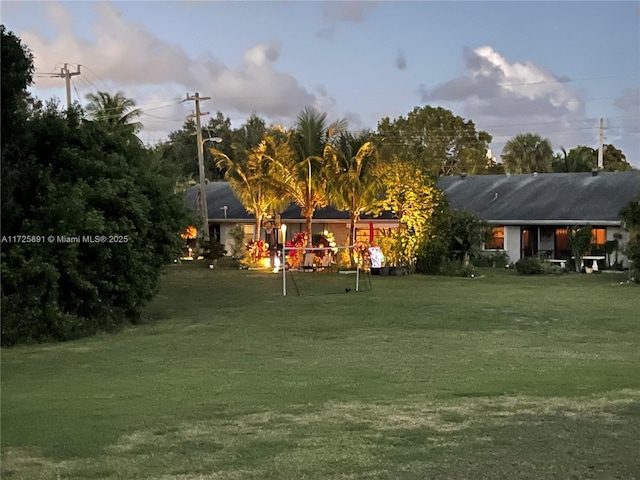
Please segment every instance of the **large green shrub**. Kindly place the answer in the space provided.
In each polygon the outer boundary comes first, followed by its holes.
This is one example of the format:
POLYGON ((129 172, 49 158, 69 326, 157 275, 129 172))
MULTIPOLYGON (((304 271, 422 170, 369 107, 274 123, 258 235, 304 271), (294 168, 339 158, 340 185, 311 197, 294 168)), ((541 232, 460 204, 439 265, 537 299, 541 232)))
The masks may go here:
MULTIPOLYGON (((173 181, 159 174, 150 152, 139 143, 112 130, 103 122, 90 122, 83 119, 81 111, 73 108, 62 112, 51 102, 45 109, 27 111, 23 85, 16 84, 10 92, 3 83, 3 94, 19 99, 13 112, 3 110, 2 161, 2 229, 1 278, 2 345, 36 341, 69 340, 101 331, 113 331, 127 322, 138 322, 142 309, 155 293, 162 267, 178 256, 182 242, 179 233, 189 224, 187 210, 181 198, 173 193, 173 181), (5 135, 5 124, 11 125, 11 135, 5 135)), ((2 49, 3 81, 5 69, 19 68, 21 64, 5 52, 13 38, 2 29, 2 49)))
POLYGON ((478 219, 473 213, 466 211, 460 211, 450 208, 444 199, 439 209, 435 210, 432 219, 432 234, 420 244, 416 256, 416 271, 420 273, 453 276, 465 275, 473 273, 473 265, 469 262, 473 258, 479 258, 480 247, 485 237, 487 227, 485 222, 478 219), (466 267, 461 273, 455 266, 458 260, 466 267))
POLYGON ((504 268, 509 264, 509 255, 505 252, 497 252, 493 253, 488 253, 476 256, 473 261, 473 264, 477 267, 504 268))
POLYGON ((631 262, 630 273, 636 282, 640 284, 640 195, 621 209, 619 213, 624 222, 625 226, 630 232, 629 240, 624 250, 624 252, 631 262))
POLYGON ((444 242, 436 238, 422 244, 418 252, 416 263, 416 272, 425 274, 436 275, 440 275, 444 273, 444 264, 448 261, 449 253, 448 245, 444 242))
POLYGON ((517 272, 521 274, 528 274, 526 275, 535 274, 539 274, 543 272, 542 262, 540 258, 533 256, 529 257, 523 257, 515 264, 517 272))

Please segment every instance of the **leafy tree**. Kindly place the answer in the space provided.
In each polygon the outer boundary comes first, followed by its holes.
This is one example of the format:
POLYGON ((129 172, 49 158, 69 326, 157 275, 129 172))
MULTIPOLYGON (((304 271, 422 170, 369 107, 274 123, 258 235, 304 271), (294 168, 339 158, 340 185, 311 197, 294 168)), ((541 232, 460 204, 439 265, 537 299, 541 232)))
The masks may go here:
POLYGON ((496 161, 495 158, 490 158, 487 163, 487 165, 486 169, 484 173, 485 173, 489 175, 501 175, 506 174, 505 169, 503 164, 496 161))
POLYGON ((400 227, 396 231, 394 235, 394 245, 391 257, 396 259, 395 263, 411 268, 415 266, 418 251, 421 244, 435 235, 433 219, 444 199, 441 191, 437 189, 430 177, 426 175, 414 164, 396 159, 393 164, 386 165, 382 180, 386 188, 383 198, 375 203, 371 213, 379 213, 384 210, 392 212, 399 220, 400 227))
MULTIPOLYGON (((176 182, 184 183, 186 187, 190 182, 195 183, 197 178, 198 168, 198 154, 196 136, 196 126, 194 120, 189 119, 184 122, 182 129, 168 133, 169 141, 159 144, 157 148, 159 156, 163 162, 169 165, 174 165, 176 169, 174 173, 176 182)), ((206 162, 208 151, 205 147, 204 151, 205 159, 205 174, 207 178, 214 179, 210 168, 211 162, 206 162)))
POLYGON ((232 135, 232 147, 235 155, 242 155, 260 144, 267 133, 267 129, 265 120, 261 118, 254 112, 240 128, 233 130, 232 135))
POLYGON ((452 257, 461 257, 465 266, 469 265, 470 257, 473 252, 481 247, 486 237, 488 225, 485 221, 478 219, 476 215, 470 212, 457 210, 453 209, 451 213, 450 240, 450 250, 452 257))
POLYGON ((640 283, 640 194, 633 200, 620 210, 619 214, 625 223, 625 227, 629 232, 630 236, 625 249, 625 253, 632 263, 632 267, 634 274, 635 281, 640 283))
MULTIPOLYGON (((2 232, 16 232, 22 217, 27 214, 22 204, 24 197, 37 186, 38 178, 42 173, 24 147, 32 140, 27 134, 27 107, 25 103, 27 96, 27 87, 31 85, 34 71, 32 54, 28 47, 22 44, 20 39, 11 32, 5 29, 5 25, 0 25, 1 31, 1 93, 0 152, 2 160, 1 190, 2 220, 2 232), (22 170, 17 166, 22 165, 22 170)), ((3 243, 3 249, 8 248, 3 243)))
MULTIPOLYGON (((218 137, 222 139, 221 143, 217 144, 217 149, 231 158, 235 160, 237 148, 234 151, 234 132, 231 127, 231 119, 218 110, 215 116, 209 119, 209 122, 203 126, 203 139, 207 138, 218 137)), ((221 179, 225 173, 219 170, 214 171, 215 162, 212 161, 212 157, 208 155, 207 148, 205 148, 205 164, 211 177, 206 177, 212 179, 221 179)), ((197 164, 197 150, 196 152, 196 166, 197 164)), ((243 151, 244 147, 240 149, 243 151)))
POLYGON ((0 103, 2 118, 1 128, 2 132, 2 143, 10 134, 14 123, 6 120, 11 119, 15 122, 19 120, 24 121, 26 110, 23 103, 27 96, 27 87, 32 84, 34 70, 32 53, 26 46, 22 44, 20 39, 11 32, 7 30, 4 25, 0 25, 2 44, 1 42, 2 58, 1 81, 0 85, 2 101, 0 103))
POLYGON ((420 245, 418 253, 417 270, 422 273, 433 274, 440 274, 445 273, 445 265, 452 267, 455 263, 447 263, 451 261, 460 261, 462 266, 454 269, 456 274, 465 273, 471 273, 472 269, 470 262, 471 257, 481 246, 486 238, 488 227, 486 222, 479 219, 474 213, 463 210, 452 209, 444 197, 432 215, 432 235, 420 245))
POLYGON ((394 156, 401 160, 409 161, 417 165, 427 175, 448 175, 464 173, 473 174, 487 173, 487 150, 492 137, 485 131, 477 131, 473 122, 454 115, 450 111, 440 107, 416 107, 405 117, 401 116, 392 121, 387 117, 379 122, 377 132, 381 142, 383 158, 390 159, 394 156))
MULTIPOLYGON (((83 121, 83 113, 76 106, 62 112, 51 102, 43 109, 32 112, 28 122, 18 122, 27 108, 24 96, 25 83, 31 76, 22 75, 23 83, 18 82, 3 84, 3 105, 13 102, 16 110, 8 112, 2 123, 12 124, 13 136, 2 139, 2 192, 3 246, 1 254, 2 344, 7 345, 29 341, 66 340, 101 331, 113 331, 125 323, 138 321, 143 307, 153 296, 162 267, 178 255, 181 242, 178 233, 186 227, 188 213, 181 197, 173 194, 171 182, 151 168, 153 161, 149 152, 123 134, 116 134, 103 122, 83 121), (19 236, 33 241, 12 241, 19 236)), ((10 55, 5 55, 5 47, 20 48, 20 43, 3 31, 2 68, 24 68, 24 62, 9 61, 10 55)), ((27 66, 25 71, 31 71, 31 61, 23 48, 27 66)))
MULTIPOLYGON (((185 190, 191 185, 197 183, 199 170, 198 161, 198 147, 196 137, 196 125, 194 119, 188 118, 180 130, 169 133, 169 140, 156 147, 160 161, 164 164, 174 166, 171 173, 180 189, 185 190)), ((241 156, 246 156, 246 152, 259 144, 266 131, 263 120, 254 114, 239 129, 231 130, 231 120, 219 111, 210 119, 208 123, 202 127, 203 133, 203 139, 215 137, 221 138, 222 142, 216 145, 216 151, 223 153, 232 161, 239 161, 241 156)), ((216 166, 216 162, 210 152, 211 143, 205 142, 203 150, 204 156, 205 178, 216 181, 224 178, 225 172, 222 168, 216 166)))
POLYGON ((344 132, 339 135, 332 147, 334 166, 333 176, 330 172, 330 194, 331 202, 336 208, 348 211, 350 215, 350 245, 355 244, 355 229, 357 221, 370 207, 378 197, 383 186, 381 176, 382 170, 373 141, 372 133, 368 131, 357 133, 344 132))
POLYGON ((346 129, 346 121, 340 121, 327 125, 326 120, 326 113, 321 113, 316 109, 307 107, 299 115, 293 128, 288 134, 288 141, 294 155, 286 155, 274 160, 271 164, 270 176, 274 186, 283 196, 289 198, 301 207, 302 214, 306 220, 306 228, 309 233, 306 240, 310 248, 312 240, 312 220, 315 210, 328 205, 328 171, 333 165, 331 143, 334 137, 346 129))
POLYGON ((567 229, 573 255, 575 262, 575 266, 576 272, 580 273, 582 264, 582 258, 591 246, 592 228, 589 224, 581 227, 570 227, 567 229))
POLYGON ((553 158, 553 153, 550 141, 535 134, 528 133, 518 135, 508 141, 503 150, 501 156, 506 171, 510 173, 522 174, 538 172, 539 173, 545 173, 550 172, 553 158))
POLYGON ((452 258, 451 249, 451 222, 452 210, 445 195, 442 195, 438 204, 434 209, 431 219, 431 234, 425 237, 418 247, 416 258, 416 271, 420 273, 429 274, 442 274, 445 263, 452 258))
MULTIPOLYGON (((603 171, 626 171, 633 170, 633 167, 627 162, 626 157, 623 152, 611 144, 603 145, 603 171)), ((597 158, 597 150, 596 153, 596 160, 597 158)))

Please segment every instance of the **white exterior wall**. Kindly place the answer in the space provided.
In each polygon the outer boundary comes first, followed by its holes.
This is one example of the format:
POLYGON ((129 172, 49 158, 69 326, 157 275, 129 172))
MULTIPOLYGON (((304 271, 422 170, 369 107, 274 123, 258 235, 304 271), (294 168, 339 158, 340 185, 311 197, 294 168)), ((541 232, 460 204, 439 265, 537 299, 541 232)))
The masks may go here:
MULTIPOLYGON (((237 223, 220 223, 220 243, 223 244, 226 250, 226 256, 231 256, 233 252, 234 241, 230 233, 230 231, 236 227, 237 223)), ((245 233, 245 241, 250 241, 253 237, 253 233, 255 229, 255 224, 253 221, 251 224, 245 223, 241 223, 244 229, 245 233)))
POLYGON ((509 258, 509 263, 516 263, 520 259, 521 249, 521 226, 504 226, 504 248, 509 258))

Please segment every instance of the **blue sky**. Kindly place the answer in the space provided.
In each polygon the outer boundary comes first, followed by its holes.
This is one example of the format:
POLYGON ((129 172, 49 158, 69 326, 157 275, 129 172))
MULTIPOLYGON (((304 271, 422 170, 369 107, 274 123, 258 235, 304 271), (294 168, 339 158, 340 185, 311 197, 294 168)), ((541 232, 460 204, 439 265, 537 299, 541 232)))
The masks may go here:
POLYGON ((425 104, 446 107, 493 135, 492 151, 498 156, 506 140, 519 133, 537 133, 549 139, 556 150, 582 144, 597 147, 599 117, 605 118, 605 141, 622 149, 631 163, 640 168, 640 2, 411 2, 219 1, 61 2, 1 1, 1 22, 20 37, 34 52, 37 75, 33 92, 41 98, 65 98, 63 81, 43 74, 59 71, 63 63, 81 64, 82 75, 73 77, 72 99, 85 104, 85 94, 99 90, 124 92, 144 110, 142 140, 153 144, 181 126, 194 104, 182 102, 187 93, 211 97, 202 107, 212 113, 219 110, 231 118, 234 126, 240 126, 253 111, 270 122, 289 126, 307 104, 328 112, 329 119, 348 118, 352 129, 374 128, 382 117, 395 118, 425 104))

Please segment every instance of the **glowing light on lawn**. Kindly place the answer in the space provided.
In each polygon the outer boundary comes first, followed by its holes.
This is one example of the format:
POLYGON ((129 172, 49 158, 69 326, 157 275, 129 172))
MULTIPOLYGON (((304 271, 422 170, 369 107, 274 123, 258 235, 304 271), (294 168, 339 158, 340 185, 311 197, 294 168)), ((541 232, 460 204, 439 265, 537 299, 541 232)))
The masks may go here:
POLYGON ((263 267, 270 268, 271 266, 271 259, 269 258, 264 258, 260 260, 262 261, 261 262, 263 267))
POLYGON ((274 273, 280 272, 279 271, 281 264, 280 258, 277 255, 274 259, 274 270, 273 268, 274 273))

